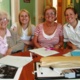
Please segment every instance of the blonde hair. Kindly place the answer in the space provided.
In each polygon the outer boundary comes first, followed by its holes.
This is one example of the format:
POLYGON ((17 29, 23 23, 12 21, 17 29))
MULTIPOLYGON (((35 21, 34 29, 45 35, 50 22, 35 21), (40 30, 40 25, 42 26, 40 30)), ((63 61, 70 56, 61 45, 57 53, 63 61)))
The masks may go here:
MULTIPOLYGON (((20 12, 18 17, 19 21, 17 24, 18 29, 18 33, 21 37, 22 33, 22 25, 20 21, 20 16, 22 12, 26 12, 27 13, 29 18, 29 22, 27 26, 28 30, 28 36, 32 35, 31 22, 31 20, 30 15, 28 11, 24 9, 23 8, 20 12)), ((27 35, 27 32, 26 33, 27 35)))
POLYGON ((55 15, 56 15, 56 8, 51 6, 46 6, 45 10, 44 11, 44 16, 46 12, 46 11, 50 9, 52 9, 53 10, 55 15))
POLYGON ((9 14, 5 11, 0 11, 0 17, 1 19, 4 15, 9 22, 10 18, 9 14))

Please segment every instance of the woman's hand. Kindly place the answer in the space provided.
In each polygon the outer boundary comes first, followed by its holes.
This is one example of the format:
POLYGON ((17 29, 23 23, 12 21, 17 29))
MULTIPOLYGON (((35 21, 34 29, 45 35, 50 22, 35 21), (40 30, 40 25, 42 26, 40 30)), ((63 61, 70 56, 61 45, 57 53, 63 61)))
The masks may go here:
POLYGON ((58 49, 62 46, 58 44, 53 47, 56 49, 58 49))
POLYGON ((17 28, 15 26, 12 30, 16 32, 17 32, 17 28))
POLYGON ((72 47, 73 50, 77 49, 77 48, 74 44, 72 47))
POLYGON ((12 50, 10 47, 6 52, 7 53, 3 56, 10 55, 12 51, 12 50))
POLYGON ((69 47, 70 47, 74 50, 77 49, 77 46, 73 44, 70 42, 67 43, 69 47))
POLYGON ((22 40, 25 44, 30 45, 31 44, 30 41, 24 40, 22 40))

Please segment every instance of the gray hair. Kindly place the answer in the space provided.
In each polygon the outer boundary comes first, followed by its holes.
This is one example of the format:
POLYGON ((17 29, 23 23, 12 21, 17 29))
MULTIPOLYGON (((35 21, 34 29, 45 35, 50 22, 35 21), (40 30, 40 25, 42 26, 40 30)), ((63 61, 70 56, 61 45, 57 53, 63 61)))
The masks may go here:
POLYGON ((10 16, 9 15, 6 11, 0 11, 0 17, 1 19, 4 15, 6 19, 9 20, 10 20, 10 16))

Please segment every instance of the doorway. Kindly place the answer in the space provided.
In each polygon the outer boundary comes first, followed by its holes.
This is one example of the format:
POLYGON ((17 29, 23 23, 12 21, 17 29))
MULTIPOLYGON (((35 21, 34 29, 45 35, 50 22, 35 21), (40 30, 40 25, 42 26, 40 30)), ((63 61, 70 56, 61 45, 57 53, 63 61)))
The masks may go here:
MULTIPOLYGON (((56 8, 56 12, 57 10, 57 6, 58 8, 57 4, 58 2, 57 1, 59 0, 53 0, 52 2, 52 6, 56 8)), ((57 13, 56 16, 57 18, 57 13)), ((57 23, 57 20, 56 21, 57 23)))
POLYGON ((52 3, 53 7, 55 7, 57 11, 57 6, 58 1, 57 3, 58 0, 53 0, 52 3))

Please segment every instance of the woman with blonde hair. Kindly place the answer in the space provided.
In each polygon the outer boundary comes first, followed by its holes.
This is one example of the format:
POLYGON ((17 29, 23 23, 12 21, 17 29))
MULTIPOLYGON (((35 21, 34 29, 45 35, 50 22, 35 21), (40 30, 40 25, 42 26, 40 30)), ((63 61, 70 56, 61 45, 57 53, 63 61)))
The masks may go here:
POLYGON ((27 45, 29 47, 33 46, 32 39, 34 35, 35 26, 31 24, 31 20, 30 15, 28 11, 24 9, 22 9, 19 14, 18 18, 18 22, 12 25, 11 28, 12 30, 18 32, 18 33, 25 45, 27 45))

